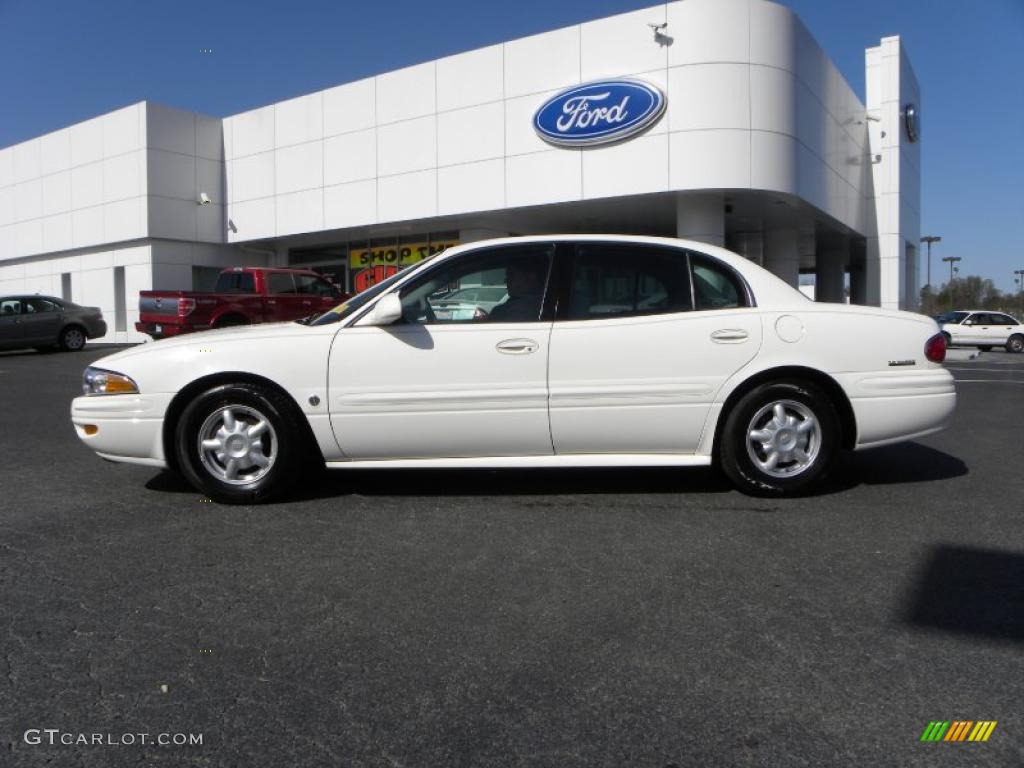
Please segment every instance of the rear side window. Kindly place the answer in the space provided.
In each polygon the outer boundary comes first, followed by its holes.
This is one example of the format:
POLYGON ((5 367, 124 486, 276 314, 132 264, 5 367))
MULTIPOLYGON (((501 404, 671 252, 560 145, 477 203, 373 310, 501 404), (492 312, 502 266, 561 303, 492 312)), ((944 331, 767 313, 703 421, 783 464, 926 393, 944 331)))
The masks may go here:
POLYGON ((294 282, 291 273, 272 272, 268 274, 268 292, 272 294, 292 294, 296 292, 294 282))
POLYGON ((698 310, 710 310, 732 308, 746 306, 745 294, 737 276, 725 266, 705 256, 691 253, 694 293, 694 301, 698 310))
POLYGON ((241 272, 227 272, 220 275, 216 285, 215 292, 224 293, 255 293, 255 284, 254 277, 251 273, 241 272))
POLYGON ((689 311, 693 309, 686 253, 678 250, 623 244, 593 244, 583 243, 578 246, 574 262, 567 320, 597 319, 620 316, 641 316, 689 311))

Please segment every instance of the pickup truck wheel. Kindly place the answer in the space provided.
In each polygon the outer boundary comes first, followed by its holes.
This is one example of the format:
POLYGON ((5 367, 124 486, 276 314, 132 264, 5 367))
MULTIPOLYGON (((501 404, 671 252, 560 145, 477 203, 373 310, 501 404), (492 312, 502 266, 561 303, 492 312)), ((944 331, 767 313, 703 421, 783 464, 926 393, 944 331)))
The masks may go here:
POLYGON ((221 503, 241 504, 262 502, 284 493, 295 479, 300 459, 301 440, 288 416, 289 404, 285 397, 276 392, 248 383, 219 385, 196 397, 184 410, 176 428, 175 442, 179 465, 186 477, 195 488, 221 503))
POLYGON ((811 383, 778 381, 762 384, 743 396, 728 414, 720 439, 719 464, 724 472, 739 490, 749 494, 763 496, 783 496, 803 492, 823 479, 840 448, 839 420, 834 407, 825 393, 811 383))

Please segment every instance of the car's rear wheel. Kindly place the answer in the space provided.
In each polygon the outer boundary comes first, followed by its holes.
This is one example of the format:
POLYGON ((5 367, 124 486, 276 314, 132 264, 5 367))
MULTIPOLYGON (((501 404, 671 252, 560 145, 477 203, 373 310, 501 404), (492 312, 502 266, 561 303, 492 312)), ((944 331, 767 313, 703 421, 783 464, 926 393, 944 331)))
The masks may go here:
POLYGON ((1021 353, 1024 349, 1024 335, 1015 334, 1008 339, 1005 346, 1007 352, 1014 353, 1021 353))
POLYGON ((224 503, 252 503, 264 501, 284 493, 295 479, 301 458, 301 438, 289 413, 290 403, 279 393, 247 382, 217 386, 196 397, 184 410, 176 428, 175 443, 179 466, 192 485, 215 500, 224 503))
POLYGON ((62 349, 66 351, 79 351, 84 348, 86 341, 86 335, 82 328, 75 326, 70 326, 62 330, 59 339, 59 344, 62 349))
POLYGON ((951 345, 952 343, 952 339, 951 335, 947 332, 943 331, 942 334, 944 336, 946 341, 947 347, 951 345))
POLYGON ((840 446, 839 420, 834 406, 820 388, 808 382, 769 382, 756 387, 741 398, 729 412, 721 434, 718 457, 721 468, 740 491, 755 495, 789 495, 807 490, 823 478, 832 464, 840 446))

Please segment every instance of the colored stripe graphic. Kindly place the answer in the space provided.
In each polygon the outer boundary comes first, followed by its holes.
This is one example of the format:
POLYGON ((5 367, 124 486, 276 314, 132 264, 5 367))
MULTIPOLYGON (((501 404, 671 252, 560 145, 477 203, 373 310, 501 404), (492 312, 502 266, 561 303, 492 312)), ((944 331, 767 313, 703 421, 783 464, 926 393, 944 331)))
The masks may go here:
POLYGON ((963 741, 967 733, 969 728, 973 723, 969 721, 954 721, 944 740, 945 741, 963 741))
POLYGON ((996 721, 979 721, 971 735, 969 740, 974 741, 987 741, 997 723, 996 721))
POLYGON ((920 737, 921 742, 959 742, 968 741, 975 742, 988 741, 998 721, 930 721, 920 737))
POLYGON ((921 737, 921 741, 939 741, 945 733, 950 724, 948 721, 931 721, 925 730, 921 737))

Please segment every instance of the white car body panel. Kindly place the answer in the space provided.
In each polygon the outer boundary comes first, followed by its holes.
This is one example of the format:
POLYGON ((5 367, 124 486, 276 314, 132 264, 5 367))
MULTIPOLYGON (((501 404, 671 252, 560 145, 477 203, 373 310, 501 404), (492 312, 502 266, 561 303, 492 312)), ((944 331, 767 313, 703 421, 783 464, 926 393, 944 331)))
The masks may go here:
POLYGON ((761 321, 756 309, 692 312, 609 319, 556 322, 552 335, 549 378, 551 435, 557 453, 695 453, 709 409, 723 383, 757 354, 761 339, 761 321), (711 335, 724 330, 733 333, 717 341, 711 335))
MULTIPOLYGON (((104 458, 164 467, 164 416, 175 395, 201 379, 231 373, 273 381, 293 399, 307 421, 328 466, 402 467, 429 466, 551 466, 704 465, 711 461, 715 432, 730 396, 753 377, 778 368, 803 367, 831 377, 846 394, 856 421, 855 448, 906 439, 940 429, 955 407, 955 393, 951 373, 924 358, 924 342, 938 331, 934 321, 924 316, 869 307, 814 303, 768 272, 735 254, 706 244, 659 238, 600 236, 557 236, 491 241, 452 248, 430 263, 437 264, 479 247, 535 241, 639 242, 698 251, 731 266, 744 277, 756 302, 755 307, 611 319, 520 324, 473 324, 372 327, 373 302, 338 325, 308 326, 292 323, 240 327, 182 336, 129 349, 97 361, 94 365, 130 376, 142 394, 78 397, 72 403, 72 420, 82 440, 104 458), (519 340, 535 343, 535 351, 503 355, 496 345, 519 340), (85 435, 86 424, 99 427, 95 435, 85 435)), ((414 267, 390 288, 392 293, 419 271, 414 267)))
POLYGON ((535 455, 552 453, 547 406, 547 360, 551 323, 473 323, 425 326, 353 327, 338 333, 332 349, 329 373, 331 420, 343 453, 350 459, 428 458, 486 455, 535 455), (534 352, 512 354, 499 352, 498 345, 520 339, 534 344, 534 352))

